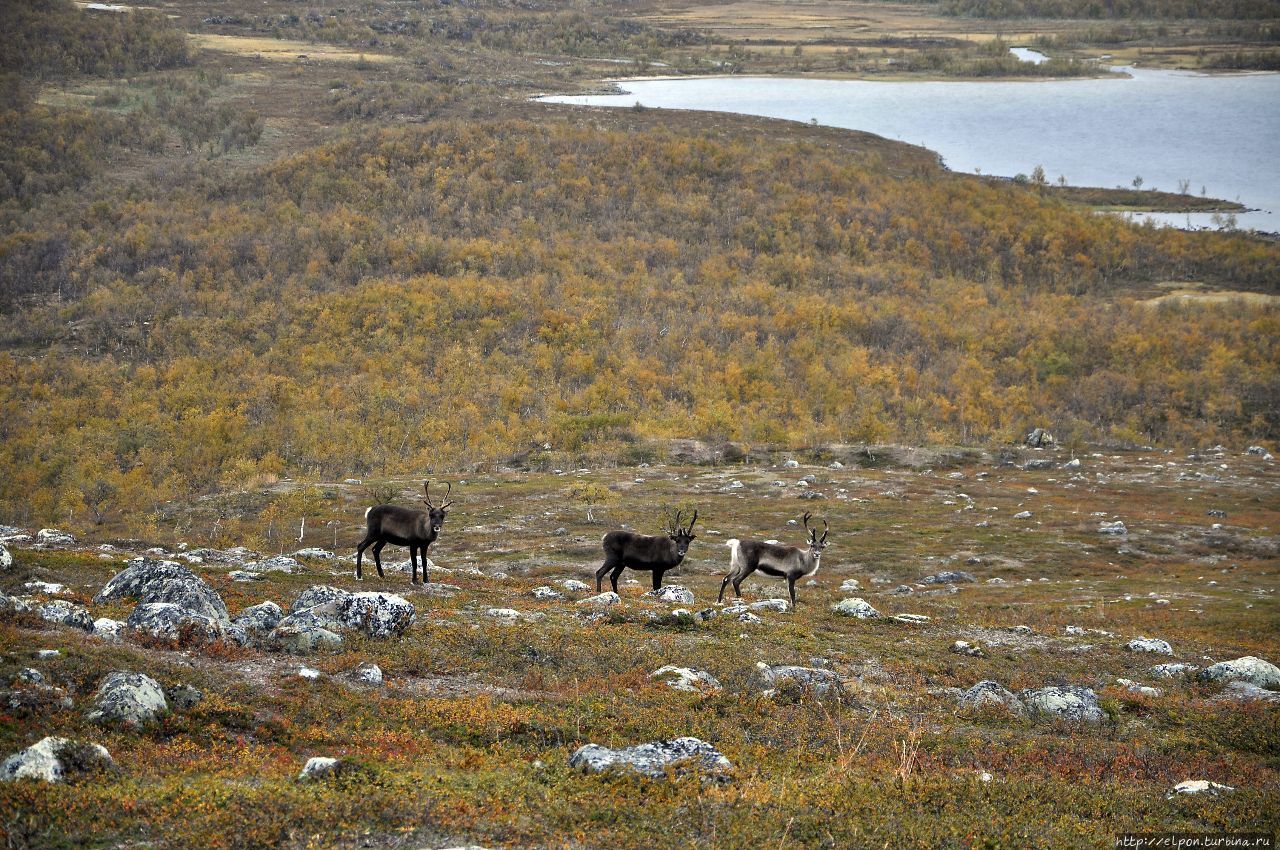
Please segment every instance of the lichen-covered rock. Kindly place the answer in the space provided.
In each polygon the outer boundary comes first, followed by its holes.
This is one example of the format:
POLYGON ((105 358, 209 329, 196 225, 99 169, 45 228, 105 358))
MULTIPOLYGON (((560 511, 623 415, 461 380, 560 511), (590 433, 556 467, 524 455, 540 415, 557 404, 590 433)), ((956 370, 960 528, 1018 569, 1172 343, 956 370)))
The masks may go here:
POLYGON ((115 770, 115 764, 109 752, 99 744, 82 742, 59 737, 46 737, 30 747, 8 757, 0 766, 0 781, 13 781, 25 779, 56 783, 81 775, 115 770))
POLYGON ((506 623, 514 623, 518 621, 521 615, 518 610, 509 608, 489 608, 484 611, 485 616, 502 621, 506 623))
POLYGON ((293 555, 294 558, 311 558, 321 560, 330 560, 336 558, 335 553, 321 548, 313 547, 297 550, 293 555))
POLYGON ((279 605, 272 601, 266 601, 246 608, 237 615, 232 622, 252 635, 266 633, 278 626, 283 618, 283 612, 279 605))
POLYGON ((720 690, 720 683, 710 674, 704 671, 670 665, 666 665, 651 673, 649 678, 659 680, 672 689, 689 692, 705 693, 720 690))
POLYGON ((1030 448, 1051 448, 1056 445, 1056 441, 1053 435, 1045 429, 1037 427, 1028 433, 1024 441, 1026 446, 1030 448))
POLYGON ((608 591, 597 595, 578 600, 575 604, 579 606, 599 609, 603 609, 620 604, 621 600, 618 594, 612 591, 608 591))
POLYGON ((341 646, 343 642, 342 636, 327 628, 282 622, 266 636, 265 644, 270 648, 293 654, 308 654, 318 650, 335 648, 341 646))
POLYGON ((406 629, 416 621, 416 608, 401 596, 379 592, 363 592, 350 595, 338 603, 340 614, 344 625, 361 631, 370 637, 383 638, 401 635, 406 629))
POLYGON ((103 681, 94 697, 94 708, 86 717, 91 721, 101 723, 116 723, 135 728, 147 723, 169 709, 163 690, 157 681, 144 674, 117 671, 109 674, 103 681))
POLYGON ((38 616, 47 621, 80 629, 90 633, 94 631, 94 620, 91 614, 83 607, 66 600, 50 600, 34 606, 33 610, 38 616))
POLYGON ((1231 681, 1215 699, 1217 701, 1230 701, 1234 702, 1259 701, 1270 703, 1280 703, 1280 692, 1263 688, 1246 681, 1231 681))
POLYGON ((299 780, 314 780, 326 778, 334 774, 339 764, 339 759, 328 757, 312 757, 307 761, 298 777, 299 780))
POLYGON ((1020 696, 1028 712, 1033 715, 1054 717, 1072 721, 1088 723, 1101 723, 1105 716, 1099 704, 1096 694, 1092 689, 1076 686, 1051 686, 1043 688, 1021 691, 1020 696))
POLYGON ((295 611, 282 618, 276 628, 283 627, 303 629, 318 628, 327 629, 331 631, 340 631, 346 628, 341 611, 341 605, 351 595, 347 593, 344 597, 295 611))
POLYGON ((93 635, 107 641, 117 641, 121 639, 121 634, 126 625, 123 621, 105 617, 101 617, 93 620, 93 635))
POLYGON ((1262 659, 1252 656, 1245 656, 1231 661, 1217 663, 1199 672, 1198 678, 1205 681, 1240 681, 1247 682, 1261 688, 1280 689, 1280 668, 1262 659))
POLYGON ((36 542, 48 545, 74 545, 76 541, 73 535, 67 532, 51 528, 45 528, 39 530, 36 535, 36 542))
POLYGON ((1156 665, 1150 668, 1150 672, 1159 677, 1167 679, 1174 679, 1184 675, 1188 675, 1196 672, 1199 668, 1195 665, 1179 663, 1164 664, 1156 665))
POLYGON ((136 606, 126 621, 127 626, 137 632, 169 640, 190 639, 208 642, 224 637, 229 623, 201 614, 195 613, 177 604, 169 602, 142 603, 136 606))
POLYGON ((225 604, 218 594, 187 567, 176 562, 143 558, 136 558, 129 561, 126 569, 114 576, 93 599, 97 603, 123 598, 132 598, 141 603, 171 603, 191 613, 224 623, 230 622, 225 604))
POLYGON ((1116 678, 1116 684, 1127 692, 1138 695, 1155 698, 1164 695, 1160 689, 1144 685, 1138 682, 1125 678, 1116 678))
POLYGON ((543 586, 533 588, 529 594, 534 598, 540 600, 561 600, 566 599, 564 595, 550 586, 543 586))
POLYGON ((1123 521, 1117 520, 1113 522, 1102 521, 1096 531, 1101 534, 1116 535, 1127 535, 1128 530, 1123 521))
POLYGON ((943 584, 972 583, 977 580, 972 574, 964 571, 943 571, 938 573, 924 577, 920 581, 924 584, 943 584))
POLYGON ((980 645, 967 642, 963 640, 956 640, 949 649, 953 653, 974 657, 984 657, 985 653, 980 645))
POLYGON ((664 602, 690 605, 695 603, 695 597, 692 591, 682 585, 666 585, 656 590, 647 591, 644 596, 657 599, 664 602))
POLYGON ((176 710, 185 711, 193 707, 203 699, 204 695, 200 690, 192 686, 184 684, 174 684, 164 688, 164 693, 169 704, 176 710))
POLYGON ((617 770, 634 772, 650 778, 666 778, 670 769, 674 774, 695 770, 709 778, 726 779, 734 768, 728 759, 711 745, 694 737, 683 737, 672 740, 661 741, 617 749, 612 749, 594 744, 587 744, 577 750, 569 759, 569 766, 585 772, 594 773, 617 770))
POLYGON ((839 588, 840 592, 856 592, 861 590, 860 582, 856 579, 849 578, 843 581, 839 588))
POLYGON ((1002 708, 1016 715, 1023 715, 1024 707, 1018 697, 994 680, 982 680, 960 695, 959 700, 960 706, 965 709, 976 710, 992 707, 1002 708))
POLYGON ((0 543, 0 572, 11 570, 14 564, 14 560, 12 555, 3 543, 0 543))
POLYGON ((348 591, 324 585, 314 585, 301 593, 291 606, 290 611, 294 613, 326 603, 342 601, 351 595, 348 591))
POLYGON ((750 603, 747 607, 752 611, 763 611, 779 613, 784 613, 790 610, 790 604, 788 600, 777 598, 771 598, 750 603))
POLYGON ((1130 652, 1143 652, 1170 655, 1175 654, 1167 641, 1161 639, 1142 637, 1130 640, 1126 647, 1130 652))
POLYGON ((860 619, 876 618, 880 616, 880 612, 864 600, 857 597, 853 597, 841 601, 833 606, 831 610, 838 615, 853 617, 860 619))
POLYGON ((244 564, 243 570, 257 573, 268 572, 277 572, 292 573, 302 566, 296 558, 284 555, 276 555, 263 560, 244 564))
POLYGON ((585 592, 590 590, 590 586, 584 582, 574 579, 566 579, 559 582, 560 586, 564 589, 571 592, 585 592))
POLYGON ((384 675, 382 670, 377 664, 370 662, 363 662, 352 671, 351 676, 354 681, 361 684, 372 686, 381 686, 384 682, 384 675))
POLYGON ((844 694, 844 687, 838 676, 834 671, 827 669, 788 665, 770 665, 759 661, 756 666, 759 686, 765 696, 776 696, 780 694, 789 693, 795 695, 836 696, 844 694))

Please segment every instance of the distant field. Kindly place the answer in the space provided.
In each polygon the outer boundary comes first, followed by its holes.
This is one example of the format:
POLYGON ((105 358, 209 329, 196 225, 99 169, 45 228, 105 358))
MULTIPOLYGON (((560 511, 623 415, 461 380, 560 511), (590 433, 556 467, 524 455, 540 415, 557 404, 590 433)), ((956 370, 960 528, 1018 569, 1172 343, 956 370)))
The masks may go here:
POLYGON ((189 38, 194 47, 222 51, 280 61, 297 61, 302 60, 328 62, 393 62, 397 57, 385 54, 353 50, 328 44, 267 38, 200 33, 193 33, 189 38))

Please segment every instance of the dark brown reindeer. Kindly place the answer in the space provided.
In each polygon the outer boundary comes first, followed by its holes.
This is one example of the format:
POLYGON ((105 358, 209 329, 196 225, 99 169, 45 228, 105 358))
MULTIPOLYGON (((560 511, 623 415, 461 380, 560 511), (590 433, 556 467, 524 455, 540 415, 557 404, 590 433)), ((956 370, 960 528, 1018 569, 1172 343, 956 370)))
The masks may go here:
POLYGON ((684 558, 691 542, 695 537, 692 530, 699 514, 696 509, 687 527, 681 527, 682 512, 678 510, 666 536, 647 536, 628 531, 613 531, 603 535, 602 542, 605 558, 602 567, 596 571, 597 593, 601 592, 602 578, 608 573, 612 589, 616 594, 618 578, 625 568, 652 572, 653 589, 657 591, 661 587, 663 575, 680 564, 684 558))
POLYGON ((807 551, 795 546, 751 540, 730 539, 724 544, 731 549, 730 570, 722 582, 718 602, 722 601, 726 586, 731 582, 736 596, 741 598, 740 583, 757 570, 767 575, 786 579, 792 607, 796 605, 795 584, 799 578, 811 575, 817 572, 829 529, 824 519, 824 532, 819 539, 817 529, 808 527, 811 514, 805 512, 803 521, 809 535, 807 551))
POLYGON ((387 543, 409 547, 412 570, 411 583, 417 584, 417 556, 421 552, 423 584, 427 583, 427 549, 437 538, 446 516, 446 509, 453 503, 449 498, 451 483, 440 506, 433 505, 429 498, 429 481, 424 483, 426 511, 385 504, 377 505, 366 510, 367 533, 364 539, 358 544, 356 556, 356 578, 362 579, 362 554, 372 544, 372 553, 379 577, 385 577, 380 561, 380 552, 387 543))

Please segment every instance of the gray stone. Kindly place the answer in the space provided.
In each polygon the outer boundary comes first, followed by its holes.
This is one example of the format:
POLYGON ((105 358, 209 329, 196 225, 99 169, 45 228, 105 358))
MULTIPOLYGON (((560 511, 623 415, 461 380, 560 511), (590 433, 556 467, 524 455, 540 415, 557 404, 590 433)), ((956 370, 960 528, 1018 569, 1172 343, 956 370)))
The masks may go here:
POLYGON ((1159 677, 1167 679, 1174 679, 1185 675, 1189 675, 1196 672, 1199 668, 1194 665, 1179 663, 1164 664, 1156 665, 1150 668, 1150 672, 1159 677))
POLYGON ((760 611, 780 613, 785 613, 791 609, 789 601, 785 599, 775 598, 771 598, 749 603, 748 608, 753 611, 760 611))
POLYGON ((515 623, 519 620, 521 615, 518 610, 509 608, 490 608, 484 611, 485 616, 508 623, 515 623))
POLYGON ((246 608, 237 615, 232 622, 252 635, 266 633, 278 626, 283 618, 283 612, 279 605, 272 601, 266 601, 246 608))
POLYGON ((363 592, 350 595, 338 603, 342 623, 346 626, 358 630, 371 637, 380 638, 399 636, 416 621, 416 608, 401 596, 379 592, 363 592))
POLYGON ((1150 697, 1159 697, 1163 695, 1163 691, 1157 688, 1143 685, 1135 681, 1125 678, 1117 678, 1115 683, 1128 692, 1139 695, 1150 697))
POLYGON ((0 571, 7 571, 11 570, 14 564, 14 560, 12 555, 4 544, 0 542, 0 571))
POLYGON ((1055 461, 1050 458, 1037 458, 1029 460, 1024 464, 1023 468, 1028 471, 1049 470, 1053 469, 1055 465, 1055 461))
POLYGON ((382 669, 376 664, 371 662, 363 662, 354 669, 351 674, 353 680, 361 684, 373 686, 381 686, 384 682, 384 677, 382 669))
POLYGON ((23 588, 29 593, 35 593, 43 595, 57 595, 66 593, 66 586, 62 584, 40 581, 32 581, 24 583, 23 588))
POLYGON ((119 641, 122 636, 122 630, 127 626, 125 622, 105 617, 101 617, 94 620, 93 625, 93 635, 107 641, 119 641))
POLYGON ((94 708, 86 717, 91 721, 101 723, 116 723, 135 728, 147 723, 168 710, 168 704, 160 684, 146 674, 115 671, 106 676, 94 697, 94 708))
POLYGON ((566 579, 559 582, 560 586, 564 589, 571 592, 585 592, 590 590, 590 586, 584 582, 574 579, 566 579))
POLYGON ((656 590, 645 592, 644 597, 654 598, 664 602, 690 605, 695 603, 695 598, 693 592, 681 585, 666 585, 656 590))
POLYGON ((1215 699, 1219 701, 1261 701, 1269 703, 1280 703, 1280 692, 1266 689, 1245 681, 1233 681, 1228 683, 1221 693, 1215 699))
POLYGON ((1201 671, 1197 676, 1203 681, 1240 681, 1247 682, 1261 688, 1280 689, 1280 670, 1274 664, 1253 656, 1246 656, 1231 661, 1217 663, 1201 671))
POLYGON ((1105 716, 1098 702, 1096 694, 1092 689, 1067 685, 1025 690, 1019 694, 1028 712, 1033 715, 1049 716, 1077 722, 1092 723, 1102 722, 1105 716))
POLYGON ((340 608, 346 597, 342 599, 334 600, 298 610, 282 618, 276 627, 307 628, 321 628, 333 631, 340 631, 346 628, 340 608))
POLYGON ((335 553, 321 548, 311 547, 298 550, 293 555, 294 558, 310 558, 324 560, 328 560, 336 558, 335 553))
POLYGON ((566 598, 564 595, 550 586, 545 585, 533 588, 529 594, 534 598, 540 600, 562 600, 566 598))
POLYGON ((586 608, 605 609, 620 604, 621 600, 617 593, 610 591, 578 600, 575 604, 586 608))
POLYGON ((99 744, 75 741, 59 737, 46 737, 35 744, 7 758, 0 766, 0 781, 13 781, 27 779, 52 783, 62 782, 79 774, 115 770, 115 764, 109 752, 99 744))
POLYGON ((1097 531, 1101 534, 1118 535, 1126 535, 1128 530, 1123 521, 1117 520, 1113 522, 1102 521, 1097 531))
POLYGON ((33 611, 42 619, 51 622, 76 628, 92 633, 94 629, 94 620, 91 614, 82 606, 77 605, 67 600, 50 600, 33 606, 33 611))
POLYGON ((992 680, 984 680, 977 683, 969 689, 961 694, 959 700, 962 708, 977 710, 992 706, 1000 707, 1016 715, 1023 715, 1024 707, 1018 697, 998 683, 992 680))
POLYGON ((76 543, 74 536, 67 532, 51 528, 45 528, 39 530, 36 535, 36 542, 48 545, 64 545, 68 546, 76 543))
POLYGON ((720 690, 720 683, 712 675, 704 671, 670 665, 666 665, 651 673, 649 678, 658 679, 672 689, 689 692, 705 693, 720 690))
POLYGON ((861 590, 860 584, 857 579, 850 578, 843 581, 839 588, 840 592, 856 592, 861 590))
POLYGON ((237 582, 249 582, 262 581, 265 577, 262 573, 252 572, 241 570, 234 570, 227 573, 228 577, 237 582))
POLYGON ((1130 640, 1126 647, 1130 652, 1142 652, 1168 655, 1172 656, 1174 653, 1169 643, 1161 639, 1142 637, 1130 640))
POLYGON ((93 599, 98 604, 120 598, 135 598, 141 603, 171 603, 191 613, 225 623, 230 621, 227 610, 219 595, 188 568, 176 562, 138 558, 129 561, 126 569, 112 578, 93 599))
POLYGON ((1024 441, 1027 447, 1034 448, 1050 448, 1056 445, 1056 441, 1052 434, 1045 429, 1037 427, 1028 433, 1024 441))
POLYGON ((164 688, 164 693, 169 704, 176 710, 188 710, 200 702, 204 695, 200 690, 192 686, 184 684, 175 684, 164 688))
POLYGON ((964 571, 943 571, 936 574, 927 576, 920 580, 922 584, 943 584, 972 583, 977 580, 972 574, 964 571))
POLYGON ((842 600, 833 606, 831 610, 838 615, 866 619, 879 617, 880 613, 872 606, 863 599, 855 597, 842 600))
POLYGON ((321 605, 326 603, 340 601, 350 596, 350 592, 325 585, 314 585, 301 593, 291 606, 290 611, 295 612, 321 605))
POLYGON ((318 650, 340 647, 343 642, 342 636, 328 629, 318 626, 282 623, 267 635, 265 642, 270 648, 294 654, 308 654, 318 650))
POLYGON ((260 561, 243 564, 243 570, 257 573, 268 572, 275 572, 292 573, 302 566, 298 560, 292 557, 283 555, 276 555, 260 561))
POLYGON ((984 657, 985 653, 981 646, 976 644, 972 644, 963 640, 956 640, 949 649, 953 653, 974 657, 984 657))
POLYGON ((652 778, 667 778, 669 770, 677 774, 693 769, 710 778, 725 779, 733 768, 732 763, 711 745, 691 736, 616 749, 612 749, 594 744, 587 744, 577 750, 569 759, 569 767, 591 773, 619 770, 633 772, 652 778))
POLYGON ((1032 512, 1025 510, 1014 514, 1013 519, 1030 519, 1032 516, 1032 512))

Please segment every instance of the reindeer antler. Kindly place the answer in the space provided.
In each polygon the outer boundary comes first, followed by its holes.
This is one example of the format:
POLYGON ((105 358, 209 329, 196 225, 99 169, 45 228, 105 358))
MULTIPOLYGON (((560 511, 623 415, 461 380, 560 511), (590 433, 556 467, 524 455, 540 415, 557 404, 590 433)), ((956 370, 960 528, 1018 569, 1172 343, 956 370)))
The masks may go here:
POLYGON ((452 501, 449 497, 451 492, 451 482, 446 482, 447 489, 446 491, 446 495, 440 507, 442 509, 449 507, 452 503, 452 501))
POLYGON ((691 535, 694 526, 697 520, 699 510, 695 509, 693 516, 686 530, 686 533, 691 535))
POLYGON ((821 538, 819 542, 825 543, 829 529, 827 522, 824 517, 823 524, 824 522, 824 530, 821 538))
POLYGON ((668 534, 673 536, 677 533, 677 529, 680 527, 682 516, 682 510, 677 510, 672 521, 671 519, 668 528, 668 534))
POLYGON ((429 495, 429 479, 424 482, 424 490, 425 498, 424 500, 428 507, 434 507, 431 502, 429 495))

